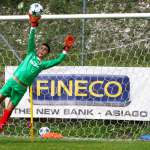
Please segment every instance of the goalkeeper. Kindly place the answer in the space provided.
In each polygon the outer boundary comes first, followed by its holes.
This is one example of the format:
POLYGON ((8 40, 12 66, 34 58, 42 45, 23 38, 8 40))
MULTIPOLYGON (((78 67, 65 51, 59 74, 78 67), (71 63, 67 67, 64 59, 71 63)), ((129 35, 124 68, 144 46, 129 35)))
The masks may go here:
POLYGON ((42 70, 50 68, 59 64, 63 61, 67 53, 73 45, 74 44, 74 40, 73 36, 70 35, 66 36, 62 53, 55 59, 54 59, 47 61, 43 60, 44 57, 49 54, 50 50, 50 48, 48 44, 47 43, 43 43, 36 51, 35 46, 35 34, 38 23, 40 19, 40 15, 39 17, 35 16, 33 16, 29 14, 29 21, 31 25, 28 42, 28 49, 27 54, 24 60, 18 67, 14 73, 13 75, 0 90, 0 103, 5 100, 6 96, 10 98, 9 104, 8 102, 7 108, 5 108, 2 115, 0 119, 0 130, 2 131, 8 120, 12 112, 19 102, 25 93, 27 89, 27 87, 31 85, 33 81, 42 70))

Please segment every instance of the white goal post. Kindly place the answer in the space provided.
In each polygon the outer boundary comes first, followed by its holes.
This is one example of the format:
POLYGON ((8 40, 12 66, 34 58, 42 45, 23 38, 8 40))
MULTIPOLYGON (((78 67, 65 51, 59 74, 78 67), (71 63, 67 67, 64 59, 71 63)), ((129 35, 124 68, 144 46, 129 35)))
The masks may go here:
MULTIPOLYGON (((53 19, 93 19, 91 18, 95 19, 99 18, 100 19, 105 18, 103 19, 115 18, 113 19, 122 18, 150 18, 150 13, 115 13, 109 14, 103 13, 101 14, 71 14, 55 15, 42 15, 42 19, 44 20, 53 19)), ((1 17, 0 15, 0 20, 28 20, 28 15, 6 15, 8 16, 3 15, 1 17)))

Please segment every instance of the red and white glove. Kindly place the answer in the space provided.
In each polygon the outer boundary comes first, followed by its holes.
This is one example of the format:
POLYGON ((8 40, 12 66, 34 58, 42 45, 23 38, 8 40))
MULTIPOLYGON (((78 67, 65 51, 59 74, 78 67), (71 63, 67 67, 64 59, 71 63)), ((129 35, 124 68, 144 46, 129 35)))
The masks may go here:
POLYGON ((74 35, 69 34, 65 37, 64 42, 64 50, 62 51, 68 52, 72 47, 74 45, 75 39, 73 36, 74 35))
POLYGON ((40 21, 41 16, 34 16, 29 13, 29 21, 31 25, 31 27, 37 27, 38 25, 39 19, 40 21))

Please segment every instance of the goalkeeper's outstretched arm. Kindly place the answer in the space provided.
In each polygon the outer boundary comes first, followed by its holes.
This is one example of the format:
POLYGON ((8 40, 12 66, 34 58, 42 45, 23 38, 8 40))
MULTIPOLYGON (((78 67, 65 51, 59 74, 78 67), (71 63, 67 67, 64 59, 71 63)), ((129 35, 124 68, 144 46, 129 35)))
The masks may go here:
POLYGON ((35 37, 36 29, 38 25, 38 21, 39 21, 41 17, 39 16, 33 16, 29 14, 29 21, 31 25, 29 36, 28 41, 28 53, 36 51, 35 50, 35 37))
POLYGON ((67 35, 64 41, 64 47, 62 53, 58 56, 60 57, 58 57, 55 59, 54 59, 47 61, 43 61, 43 69, 45 69, 55 66, 59 64, 64 60, 67 53, 71 48, 73 45, 75 40, 73 36, 71 35, 67 35))
POLYGON ((43 69, 47 69, 57 65, 59 64, 64 60, 67 53, 64 51, 56 58, 48 61, 43 61, 42 65, 43 63, 43 69))
POLYGON ((30 30, 28 41, 28 52, 26 53, 34 52, 35 50, 35 36, 36 28, 35 27, 31 27, 30 30))

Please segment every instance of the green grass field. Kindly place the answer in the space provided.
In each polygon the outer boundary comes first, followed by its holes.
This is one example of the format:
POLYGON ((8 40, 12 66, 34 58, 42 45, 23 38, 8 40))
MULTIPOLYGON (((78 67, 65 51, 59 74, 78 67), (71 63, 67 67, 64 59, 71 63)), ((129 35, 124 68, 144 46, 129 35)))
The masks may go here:
POLYGON ((99 141, 73 140, 64 140, 66 139, 60 140, 50 140, 36 139, 33 143, 28 139, 17 138, 7 137, 0 137, 0 150, 149 150, 150 148, 150 142, 138 141, 99 141))

